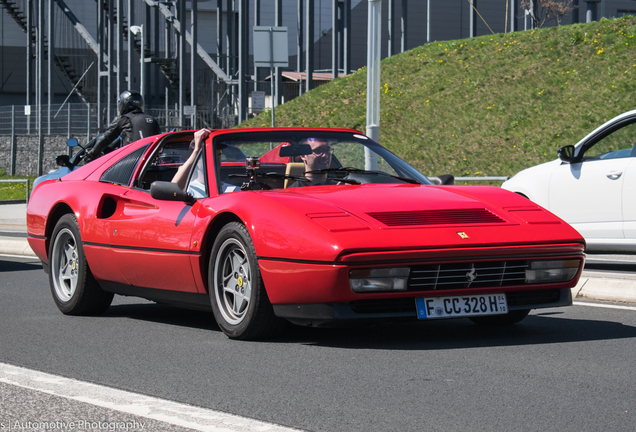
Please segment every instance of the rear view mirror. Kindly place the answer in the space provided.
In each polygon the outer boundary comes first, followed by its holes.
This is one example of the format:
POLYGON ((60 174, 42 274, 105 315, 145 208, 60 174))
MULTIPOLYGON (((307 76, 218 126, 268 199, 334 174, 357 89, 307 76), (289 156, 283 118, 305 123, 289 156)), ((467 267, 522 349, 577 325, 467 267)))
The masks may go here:
POLYGON ((291 157, 295 156, 308 155, 312 153, 312 147, 308 144, 298 144, 294 145, 290 145, 281 147, 279 151, 279 157, 291 157))
POLYGON ((193 197, 183 190, 175 183, 163 181, 156 181, 151 184, 150 193, 153 198, 158 200, 173 201, 179 201, 191 204, 196 200, 193 197))
POLYGON ((575 160, 575 147, 572 145, 568 145, 566 146, 561 147, 557 150, 557 154, 560 159, 565 162, 570 163, 574 162, 575 160))
POLYGON ((75 147, 79 145, 79 144, 76 138, 71 138, 67 140, 67 146, 70 147, 75 147))

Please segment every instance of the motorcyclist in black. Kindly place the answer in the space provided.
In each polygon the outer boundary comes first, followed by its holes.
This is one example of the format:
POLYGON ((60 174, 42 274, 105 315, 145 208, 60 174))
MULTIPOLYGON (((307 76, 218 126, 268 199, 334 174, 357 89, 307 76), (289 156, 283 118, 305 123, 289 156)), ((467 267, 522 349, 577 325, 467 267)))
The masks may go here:
POLYGON ((119 116, 116 117, 105 132, 98 138, 94 146, 87 152, 85 160, 88 161, 98 158, 107 147, 119 137, 123 140, 121 146, 124 146, 134 141, 161 133, 160 127, 157 121, 151 116, 143 113, 144 103, 143 98, 139 92, 127 90, 120 94, 118 101, 118 108, 119 116))

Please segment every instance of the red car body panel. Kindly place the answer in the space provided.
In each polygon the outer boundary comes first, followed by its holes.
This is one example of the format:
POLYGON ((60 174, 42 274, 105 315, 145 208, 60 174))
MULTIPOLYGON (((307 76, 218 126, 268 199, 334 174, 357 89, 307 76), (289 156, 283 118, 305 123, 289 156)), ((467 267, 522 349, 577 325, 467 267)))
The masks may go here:
MULTIPOLYGON (((208 295, 207 272, 210 249, 221 220, 238 220, 244 224, 252 239, 269 299, 275 305, 347 302, 363 299, 382 299, 414 297, 414 292, 354 293, 349 287, 349 270, 357 268, 489 260, 543 258, 575 259, 580 261, 577 276, 568 282, 532 285, 532 290, 572 288, 577 283, 583 264, 585 243, 576 231, 557 217, 522 197, 495 187, 483 186, 439 186, 391 183, 308 187, 267 191, 244 191, 218 195, 211 140, 220 134, 244 133, 240 130, 215 131, 205 143, 210 197, 198 200, 191 206, 179 201, 158 201, 147 192, 131 186, 100 182, 102 175, 115 162, 144 146, 150 145, 135 169, 132 179, 136 178, 155 145, 170 134, 136 142, 96 160, 58 180, 42 182, 33 193, 27 212, 28 242, 43 263, 48 264, 48 243, 56 221, 63 212, 73 212, 79 225, 87 261, 97 281, 173 292, 208 295), (453 214, 467 210, 484 213, 485 219, 464 219, 453 214), (424 217, 435 216, 426 224, 413 223, 412 217, 424 217), (439 219, 439 211, 446 215, 439 219)), ((474 293, 506 292, 530 289, 527 285, 475 289, 474 293)), ((431 295, 439 296, 461 294, 462 290, 438 290, 431 295)), ((285 159, 270 155, 271 162, 287 163, 285 159)), ((281 129, 260 129, 264 133, 281 129)))

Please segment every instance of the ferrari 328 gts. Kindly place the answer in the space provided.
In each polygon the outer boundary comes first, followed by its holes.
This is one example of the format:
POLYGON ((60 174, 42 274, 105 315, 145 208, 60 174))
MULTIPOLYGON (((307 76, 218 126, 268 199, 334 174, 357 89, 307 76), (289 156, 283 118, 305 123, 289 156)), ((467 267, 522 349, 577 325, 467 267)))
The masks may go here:
POLYGON ((577 284, 584 262, 585 240, 561 219, 519 195, 491 186, 436 186, 411 166, 358 131, 340 129, 276 128, 213 130, 196 156, 184 189, 171 182, 178 168, 189 158, 194 132, 175 132, 139 140, 80 167, 61 178, 42 181, 33 192, 27 211, 28 241, 47 271, 54 302, 63 313, 71 315, 102 314, 110 305, 114 294, 138 297, 189 308, 211 310, 221 330, 232 339, 257 339, 272 336, 286 321, 304 326, 324 326, 371 320, 467 318, 478 324, 507 325, 522 321, 531 309, 571 305, 571 288, 577 284))

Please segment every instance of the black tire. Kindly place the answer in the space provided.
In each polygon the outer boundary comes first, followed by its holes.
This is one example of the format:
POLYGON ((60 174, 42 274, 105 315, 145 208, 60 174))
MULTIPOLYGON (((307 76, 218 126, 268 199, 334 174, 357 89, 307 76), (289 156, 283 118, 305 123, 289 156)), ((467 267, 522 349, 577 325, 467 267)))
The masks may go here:
POLYGON ((231 222, 224 226, 220 231, 214 243, 209 261, 208 281, 210 300, 215 319, 221 330, 231 339, 254 340, 270 337, 279 332, 284 322, 281 318, 276 318, 262 281, 254 247, 248 232, 243 224, 236 222, 231 222))
POLYGON ((523 320, 530 312, 529 308, 524 310, 517 310, 509 311, 509 313, 504 315, 497 315, 477 317, 468 318, 476 324, 484 326, 507 326, 515 324, 523 320))
POLYGON ((53 231, 49 248, 49 262, 50 266, 49 277, 50 286, 54 301, 61 312, 68 315, 96 315, 104 312, 111 304, 114 295, 102 290, 94 278, 88 266, 84 252, 78 223, 73 214, 66 214, 60 218, 53 231))

